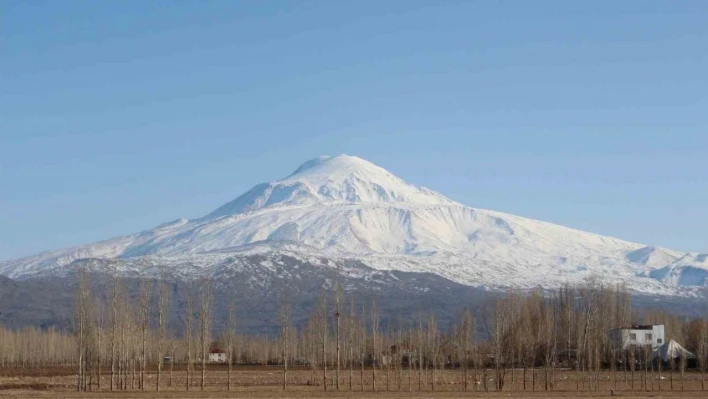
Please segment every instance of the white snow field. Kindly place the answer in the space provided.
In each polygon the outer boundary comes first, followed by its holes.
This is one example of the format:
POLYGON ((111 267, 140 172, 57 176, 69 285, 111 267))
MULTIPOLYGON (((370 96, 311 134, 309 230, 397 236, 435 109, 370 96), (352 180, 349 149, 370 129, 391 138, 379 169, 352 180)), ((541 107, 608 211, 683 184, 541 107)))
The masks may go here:
POLYGON ((143 232, 83 246, 46 252, 16 260, 0 262, 0 274, 21 279, 63 273, 76 261, 82 259, 103 265, 113 272, 149 275, 163 269, 187 278, 208 273, 227 259, 255 253, 268 255, 285 254, 322 263, 322 259, 329 259, 334 269, 345 260, 358 260, 374 269, 432 273, 462 284, 490 289, 554 287, 564 283, 579 283, 591 277, 608 284, 625 283, 633 292, 663 295, 699 295, 708 283, 708 254, 683 254, 669 249, 652 247, 498 212, 468 207, 431 190, 405 182, 382 168, 358 157, 340 155, 333 157, 320 157, 304 163, 292 174, 281 180, 261 184, 202 218, 192 220, 180 219, 143 232))

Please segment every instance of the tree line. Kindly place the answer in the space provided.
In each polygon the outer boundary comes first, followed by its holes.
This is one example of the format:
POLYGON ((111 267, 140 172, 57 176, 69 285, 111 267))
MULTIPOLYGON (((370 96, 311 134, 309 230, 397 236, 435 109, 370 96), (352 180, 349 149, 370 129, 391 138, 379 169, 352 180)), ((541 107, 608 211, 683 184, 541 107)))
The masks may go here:
POLYGON ((98 294, 92 287, 90 274, 82 273, 79 278, 72 331, 32 328, 15 331, 0 328, 0 366, 5 367, 76 367, 76 390, 156 390, 177 384, 173 378, 174 366, 186 368, 186 378, 180 382, 185 390, 205 388, 210 366, 209 355, 212 350, 225 353, 228 370, 224 389, 230 390, 237 382, 232 379, 233 364, 279 365, 282 369, 282 389, 288 389, 290 369, 309 370, 308 384, 319 386, 324 390, 436 390, 452 372, 462 390, 556 390, 561 372, 574 374, 575 390, 598 390, 610 371, 612 388, 653 389, 654 379, 670 378, 670 387, 682 386, 687 367, 694 366, 700 371, 702 388, 708 359, 708 324, 704 318, 691 319, 659 311, 633 311, 629 291, 621 286, 606 286, 592 280, 578 286, 565 285, 557 289, 514 294, 470 306, 453 322, 440 325, 434 314, 416 310, 409 314, 383 317, 374 298, 358 302, 338 284, 321 292, 305 324, 293 325, 292 304, 286 292, 280 297, 279 335, 237 334, 236 302, 228 304, 223 326, 214 329, 214 282, 206 278, 187 285, 178 325, 170 325, 172 286, 161 279, 141 281, 137 294, 129 295, 123 278, 113 277, 110 292, 98 294), (676 339, 697 356, 694 360, 683 356, 666 364, 652 360, 651 347, 622 347, 607 334, 610 329, 638 323, 665 324, 666 339, 676 339))

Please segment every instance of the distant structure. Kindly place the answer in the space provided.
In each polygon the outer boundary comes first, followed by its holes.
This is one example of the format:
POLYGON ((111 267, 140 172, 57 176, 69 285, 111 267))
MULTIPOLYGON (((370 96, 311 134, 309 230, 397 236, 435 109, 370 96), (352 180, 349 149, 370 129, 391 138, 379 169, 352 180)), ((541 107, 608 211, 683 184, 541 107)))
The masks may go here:
POLYGON ((226 352, 219 348, 214 348, 210 350, 209 357, 208 359, 210 363, 224 363, 228 361, 227 355, 226 352))
POLYGON ((659 357, 664 361, 667 362, 671 359, 691 359, 695 358, 695 355, 684 348, 674 340, 670 340, 670 341, 664 344, 657 347, 652 353, 652 359, 659 357))
POLYGON ((612 342, 618 347, 622 349, 626 349, 635 346, 650 346, 654 349, 664 344, 665 342, 664 325, 633 325, 628 327, 612 329, 609 334, 612 342))

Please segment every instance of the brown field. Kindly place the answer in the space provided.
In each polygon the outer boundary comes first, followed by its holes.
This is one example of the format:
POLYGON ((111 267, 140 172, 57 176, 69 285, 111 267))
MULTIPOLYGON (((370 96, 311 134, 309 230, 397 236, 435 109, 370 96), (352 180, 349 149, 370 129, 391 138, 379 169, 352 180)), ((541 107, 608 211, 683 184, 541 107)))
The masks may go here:
MULTIPOLYGON (((532 391, 531 372, 526 375, 527 388, 523 390, 522 370, 515 370, 513 384, 511 372, 507 373, 505 388, 500 392, 493 391, 493 383, 489 382, 489 391, 484 391, 482 384, 470 384, 468 391, 464 393, 460 371, 448 370, 437 373, 435 391, 431 390, 429 374, 423 377, 422 392, 418 390, 417 373, 413 372, 410 390, 407 370, 402 370, 400 392, 398 385, 398 371, 393 370, 388 373, 388 385, 385 371, 377 371, 377 391, 372 390, 372 370, 366 370, 364 376, 364 391, 361 390, 360 371, 354 370, 353 392, 349 392, 349 370, 341 371, 340 391, 330 384, 326 393, 321 385, 322 371, 318 370, 312 384, 313 372, 308 369, 296 369, 289 372, 289 384, 287 392, 282 390, 282 370, 277 367, 235 367, 232 377, 233 386, 231 393, 226 390, 226 367, 210 366, 207 370, 205 391, 200 390, 200 370, 194 373, 193 385, 189 392, 185 391, 186 375, 184 368, 175 368, 171 383, 169 370, 165 371, 159 393, 155 391, 156 376, 153 371, 148 375, 146 392, 134 390, 110 392, 110 378, 104 375, 102 379, 102 390, 80 393, 75 390, 76 376, 71 368, 0 369, 0 397, 117 398, 211 398, 244 397, 265 398, 282 397, 302 398, 317 397, 374 398, 420 398, 477 396, 482 397, 538 398, 551 397, 610 397, 610 390, 613 384, 613 374, 607 371, 600 374, 600 389, 590 391, 589 380, 572 371, 557 371, 555 389, 551 391, 544 391, 543 370, 536 370, 536 391, 532 391)), ((673 390, 671 390, 670 374, 663 372, 661 381, 656 373, 649 375, 649 390, 645 391, 642 383, 643 373, 635 373, 634 390, 629 376, 625 381, 623 373, 617 373, 617 382, 615 396, 640 398, 683 397, 708 397, 708 390, 701 391, 701 374, 693 372, 686 372, 683 382, 679 373, 674 374, 673 390)), ((328 379, 333 383, 334 372, 328 370, 328 379)))

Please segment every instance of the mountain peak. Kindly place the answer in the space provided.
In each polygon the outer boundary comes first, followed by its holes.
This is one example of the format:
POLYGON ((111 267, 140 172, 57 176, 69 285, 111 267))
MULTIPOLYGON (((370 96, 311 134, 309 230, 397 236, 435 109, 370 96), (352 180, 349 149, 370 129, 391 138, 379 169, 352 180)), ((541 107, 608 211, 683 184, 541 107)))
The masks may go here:
POLYGON ((306 172, 306 171, 315 167, 331 159, 332 157, 328 155, 323 155, 316 158, 309 160, 305 162, 296 169, 289 177, 302 173, 306 172))
POLYGON ((431 273, 458 283, 478 286, 514 288, 552 287, 565 283, 580 283, 593 275, 610 284, 627 283, 632 289, 646 294, 697 295, 708 285, 708 254, 685 254, 659 247, 650 247, 498 212, 466 207, 430 190, 410 184, 377 165, 355 156, 339 155, 332 157, 319 157, 303 163, 288 177, 259 185, 205 217, 192 220, 178 220, 143 232, 79 247, 46 252, 27 258, 0 263, 0 273, 14 277, 59 275, 80 266, 137 276, 153 276, 166 270, 176 276, 220 275, 225 270, 251 274, 245 280, 261 283, 268 276, 306 276, 292 269, 290 261, 279 263, 268 254, 284 254, 308 262, 313 259, 333 268, 331 261, 359 262, 370 270, 397 270, 413 273, 431 273))
POLYGON ((359 157, 342 154, 333 157, 322 156, 309 160, 302 164, 290 175, 284 179, 268 183, 259 184, 246 193, 216 210, 209 216, 221 216, 245 213, 265 208, 297 207, 318 205, 394 203, 403 206, 453 204, 454 202, 441 195, 430 190, 407 183, 381 167, 359 157))
POLYGON ((388 171, 370 162, 359 157, 343 154, 334 156, 323 155, 305 162, 301 165, 289 176, 285 180, 301 178, 308 175, 323 174, 329 174, 334 173, 335 176, 346 174, 362 173, 367 170, 371 173, 390 174, 388 171))

